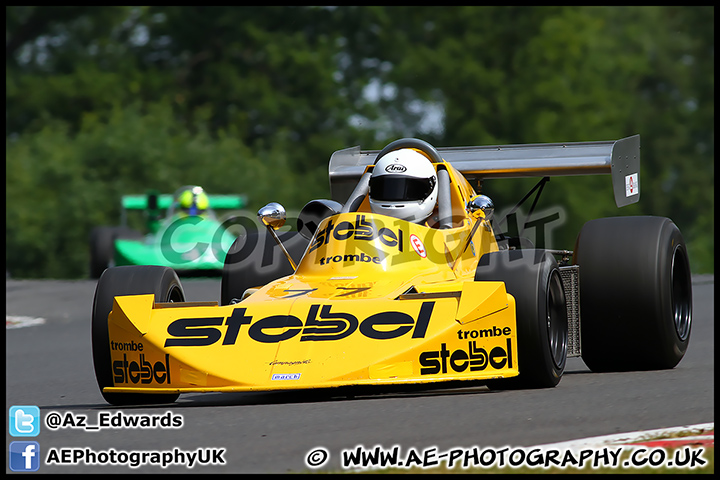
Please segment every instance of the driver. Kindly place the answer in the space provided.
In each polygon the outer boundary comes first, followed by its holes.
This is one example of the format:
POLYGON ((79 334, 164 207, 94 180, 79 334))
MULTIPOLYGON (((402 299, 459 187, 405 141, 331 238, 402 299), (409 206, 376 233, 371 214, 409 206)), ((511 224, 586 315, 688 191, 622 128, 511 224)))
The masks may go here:
POLYGON ((202 187, 198 186, 189 187, 180 193, 177 198, 179 211, 189 216, 201 216, 205 214, 209 206, 209 200, 207 195, 204 191, 202 187))
POLYGON ((410 148, 406 148, 388 152, 376 162, 369 183, 369 201, 372 212, 390 216, 400 219, 421 224, 430 216, 434 209, 438 195, 437 176, 435 169, 428 158, 417 150, 410 148))

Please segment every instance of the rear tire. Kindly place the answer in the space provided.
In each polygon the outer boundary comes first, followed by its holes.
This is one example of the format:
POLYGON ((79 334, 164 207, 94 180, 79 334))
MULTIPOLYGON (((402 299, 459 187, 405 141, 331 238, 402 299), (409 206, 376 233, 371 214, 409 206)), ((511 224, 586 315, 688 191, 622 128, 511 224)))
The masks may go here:
POLYGON ((505 281, 506 291, 515 298, 517 330, 519 376, 486 383, 491 388, 542 388, 555 387, 560 381, 566 365, 568 325, 565 293, 556 260, 550 253, 543 250, 507 250, 485 254, 479 261, 475 276, 475 281, 505 281))
POLYGON ((89 244, 90 242, 90 278, 96 279, 100 277, 105 269, 113 265, 115 253, 115 249, 114 245, 116 239, 142 239, 143 235, 135 230, 121 226, 116 227, 104 226, 102 227, 96 227, 91 230, 89 244))
POLYGON ((140 405, 166 403, 173 403, 180 394, 153 394, 113 393, 103 392, 103 388, 114 386, 112 372, 108 328, 108 316, 112 309, 115 296, 128 295, 155 294, 155 302, 182 302, 185 298, 184 292, 177 275, 171 268, 156 266, 121 266, 106 269, 98 281, 93 302, 91 335, 92 339, 93 361, 97 382, 104 400, 113 405, 140 405))
POLYGON ((689 342, 692 312, 692 287, 688 256, 684 240, 677 226, 669 218, 646 216, 630 216, 598 219, 587 222, 578 235, 574 252, 574 263, 580 266, 581 347, 583 361, 592 370, 598 372, 665 369, 674 368, 684 356, 689 342))
POLYGON ((109 267, 114 255, 114 249, 115 227, 96 227, 91 230, 90 237, 90 278, 96 279, 100 277, 105 269, 109 267))

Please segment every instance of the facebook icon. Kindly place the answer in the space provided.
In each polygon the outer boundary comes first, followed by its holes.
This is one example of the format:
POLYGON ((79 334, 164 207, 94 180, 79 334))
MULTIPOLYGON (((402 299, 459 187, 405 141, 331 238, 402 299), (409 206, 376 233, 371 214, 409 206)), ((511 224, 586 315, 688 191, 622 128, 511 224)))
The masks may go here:
POLYGON ((22 472, 36 471, 39 469, 40 461, 40 447, 38 443, 33 441, 15 441, 10 443, 9 452, 9 466, 11 471, 22 472))

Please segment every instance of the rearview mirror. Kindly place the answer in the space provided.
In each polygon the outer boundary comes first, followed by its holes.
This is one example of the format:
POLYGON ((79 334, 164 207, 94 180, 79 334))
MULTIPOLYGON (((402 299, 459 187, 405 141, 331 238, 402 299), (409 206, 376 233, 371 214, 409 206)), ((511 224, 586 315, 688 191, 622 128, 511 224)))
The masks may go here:
POLYGON ((467 209, 469 213, 475 217, 479 217, 479 211, 484 213, 485 220, 489 221, 491 219, 494 212, 494 204, 492 200, 488 197, 484 195, 476 195, 469 200, 467 204, 467 209))
POLYGON ((258 211, 258 216, 260 220, 266 227, 269 233, 274 239, 282 251, 293 268, 293 270, 297 270, 297 265, 275 232, 278 229, 283 226, 286 220, 286 212, 283 206, 275 202, 270 202, 258 211))
POLYGON ((258 213, 258 217, 262 223, 266 226, 276 230, 283 226, 286 220, 286 212, 283 206, 276 202, 272 202, 259 209, 258 213))

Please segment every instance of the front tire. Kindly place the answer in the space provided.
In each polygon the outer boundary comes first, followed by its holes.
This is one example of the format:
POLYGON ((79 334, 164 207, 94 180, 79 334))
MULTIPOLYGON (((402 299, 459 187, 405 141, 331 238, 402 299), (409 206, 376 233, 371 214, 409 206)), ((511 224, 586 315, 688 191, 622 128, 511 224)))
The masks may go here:
MULTIPOLYGON (((265 230, 247 232, 236 239, 228 251, 222 272, 221 291, 221 305, 228 305, 235 299, 240 300, 244 292, 249 288, 260 287, 279 278, 292 274, 294 270, 274 239, 265 230)), ((310 241, 295 231, 290 231, 278 235, 295 262, 299 263, 310 241)))
POLYGON ((574 254, 574 263, 580 266, 581 347, 583 361, 592 370, 598 372, 665 369, 674 368, 684 356, 689 343, 692 312, 692 287, 688 256, 684 240, 677 226, 669 218, 646 216, 629 216, 597 219, 587 222, 578 234, 574 254))
POLYGON ((108 316, 112 309, 115 296, 128 295, 155 294, 155 302, 183 302, 185 298, 183 288, 175 271, 168 267, 152 266, 122 266, 105 269, 98 281, 93 302, 91 331, 94 368, 97 382, 104 400, 113 405, 140 405, 166 403, 173 403, 180 394, 153 394, 113 393, 103 392, 103 388, 114 386, 111 365, 111 356, 108 329, 108 316))
POLYGON ((567 347, 568 325, 565 293, 556 260, 551 253, 541 250, 506 250, 485 254, 479 261, 475 276, 475 281, 503 281, 509 294, 515 298, 517 330, 519 375, 517 377, 488 382, 489 388, 546 388, 556 386, 560 381, 564 371, 567 357, 567 347))

